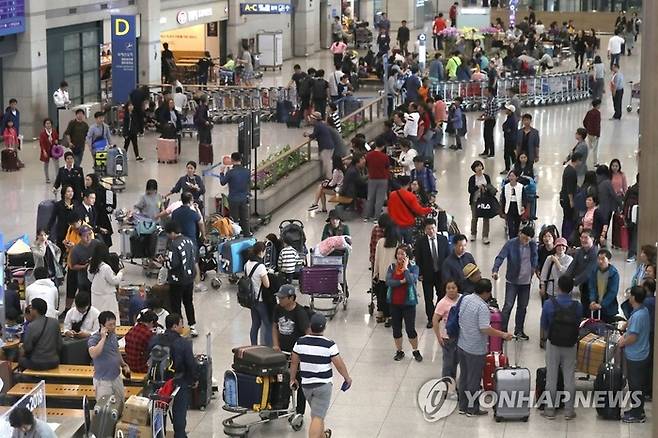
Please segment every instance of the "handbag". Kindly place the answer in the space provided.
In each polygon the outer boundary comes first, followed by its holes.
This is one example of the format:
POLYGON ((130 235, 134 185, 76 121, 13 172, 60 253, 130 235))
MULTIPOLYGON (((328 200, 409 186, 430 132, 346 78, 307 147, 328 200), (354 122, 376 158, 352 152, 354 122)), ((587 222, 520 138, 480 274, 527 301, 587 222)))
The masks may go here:
POLYGON ((57 144, 54 144, 51 148, 50 154, 51 158, 56 159, 57 159, 61 158, 64 154, 64 149, 61 145, 57 144))
POLYGON ((475 207, 475 211, 476 217, 489 219, 493 218, 499 214, 500 208, 500 204, 496 197, 491 195, 490 192, 486 191, 480 196, 476 202, 475 207))

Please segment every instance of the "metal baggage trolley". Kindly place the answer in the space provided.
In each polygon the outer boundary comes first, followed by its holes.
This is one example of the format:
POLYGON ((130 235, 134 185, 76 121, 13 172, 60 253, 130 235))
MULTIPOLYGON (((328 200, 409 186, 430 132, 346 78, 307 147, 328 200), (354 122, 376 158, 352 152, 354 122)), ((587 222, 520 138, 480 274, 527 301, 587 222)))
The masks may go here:
POLYGON ((330 319, 333 319, 341 303, 344 310, 347 308, 349 294, 346 276, 346 267, 348 259, 348 252, 341 253, 335 252, 336 255, 325 256, 315 255, 311 252, 311 261, 310 266, 302 268, 300 279, 300 292, 311 296, 310 308, 315 311, 322 313, 330 319), (324 304, 318 305, 316 299, 328 300, 330 304, 324 304))

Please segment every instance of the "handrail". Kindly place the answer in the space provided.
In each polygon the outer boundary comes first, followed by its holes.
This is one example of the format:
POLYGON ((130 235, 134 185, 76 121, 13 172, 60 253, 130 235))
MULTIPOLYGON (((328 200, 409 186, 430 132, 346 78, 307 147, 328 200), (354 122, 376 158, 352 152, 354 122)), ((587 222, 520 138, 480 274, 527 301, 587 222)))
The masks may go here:
MULTIPOLYGON (((225 85, 209 84, 205 85, 199 84, 182 84, 184 89, 188 89, 192 88, 197 89, 200 91, 212 91, 226 89, 236 89, 255 90, 259 90, 265 88, 289 88, 286 86, 271 87, 259 86, 229 85, 225 85)), ((176 85, 173 84, 161 83, 145 83, 137 85, 138 87, 145 86, 152 88, 172 88, 176 85)))

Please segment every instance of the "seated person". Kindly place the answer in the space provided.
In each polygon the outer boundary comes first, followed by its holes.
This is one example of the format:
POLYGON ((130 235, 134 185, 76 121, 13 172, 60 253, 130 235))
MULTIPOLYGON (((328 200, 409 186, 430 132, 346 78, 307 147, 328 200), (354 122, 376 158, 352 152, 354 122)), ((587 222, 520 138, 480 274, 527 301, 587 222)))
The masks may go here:
POLYGON ((11 311, 16 312, 19 316, 22 312, 21 308, 20 299, 18 292, 18 286, 13 282, 9 282, 5 290, 4 303, 6 313, 11 311))
POLYGON ((227 56, 227 60, 225 64, 221 66, 221 69, 224 70, 233 72, 235 69, 236 65, 233 54, 228 54, 227 56))
POLYGON ((48 423, 34 417, 33 413, 27 407, 16 407, 9 413, 9 424, 14 430, 10 438, 56 438, 57 436, 48 423))
POLYGON ((62 345, 62 341, 58 319, 49 318, 45 316, 48 310, 46 302, 40 298, 34 298, 31 302, 31 321, 24 336, 23 349, 23 356, 19 360, 20 369, 47 370, 55 368, 59 366, 59 355, 62 345))
POLYGON ((360 153, 353 153, 352 161, 345 174, 342 187, 339 194, 344 197, 353 199, 358 198, 365 199, 367 196, 367 177, 362 174, 366 164, 366 159, 364 155, 360 153))
POLYGON ((332 158, 333 163, 332 180, 323 180, 319 187, 315 198, 315 202, 309 207, 309 211, 318 210, 318 203, 320 203, 322 208, 321 212, 327 212, 326 205, 326 195, 334 195, 338 192, 340 192, 341 186, 343 184, 345 168, 341 157, 335 156, 332 158))
POLYGON ((617 299, 620 277, 618 271, 610 262, 612 255, 607 249, 602 249, 598 251, 597 260, 597 269, 590 275, 588 287, 590 295, 590 310, 602 312, 600 318, 607 323, 612 323, 617 315, 619 306, 617 299))
POLYGON ((131 370, 138 373, 145 373, 149 370, 147 362, 149 357, 146 352, 150 341, 154 334, 154 330, 158 323, 158 317, 156 313, 151 310, 145 309, 138 314, 137 322, 128 332, 125 337, 125 342, 126 362, 131 370))
POLYGON ((35 298, 41 298, 46 302, 48 310, 46 317, 58 319, 57 303, 59 299, 59 292, 53 281, 48 276, 48 271, 46 267, 41 266, 34 269, 35 282, 27 286, 25 296, 26 302, 30 302, 35 298))
POLYGON ((166 317, 170 314, 163 306, 162 299, 158 296, 152 296, 147 299, 147 308, 155 313, 158 317, 157 323, 158 327, 155 331, 159 334, 164 332, 163 327, 165 327, 166 317))
POLYGON ((66 314, 63 326, 64 330, 64 336, 79 338, 88 338, 93 333, 99 330, 98 317, 100 313, 96 308, 90 305, 90 293, 81 291, 76 294, 74 301, 74 305, 66 314))

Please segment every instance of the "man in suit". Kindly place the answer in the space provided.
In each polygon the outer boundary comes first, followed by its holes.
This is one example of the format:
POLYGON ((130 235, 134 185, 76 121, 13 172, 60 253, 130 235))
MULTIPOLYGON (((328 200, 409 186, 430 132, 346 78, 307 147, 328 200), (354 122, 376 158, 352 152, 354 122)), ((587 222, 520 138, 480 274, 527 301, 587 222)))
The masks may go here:
POLYGON ((415 250, 415 255, 416 263, 419 267, 422 280, 426 314, 428 319, 427 328, 432 328, 432 319, 434 312, 433 292, 435 289, 438 300, 442 298, 444 294, 441 272, 444 260, 449 256, 449 244, 445 236, 437 234, 437 227, 435 219, 425 219, 424 226, 425 235, 416 241, 415 250))
POLYGON ((74 210, 77 216, 82 219, 83 223, 89 225, 96 234, 100 231, 97 227, 95 204, 96 199, 96 195, 94 191, 88 189, 84 191, 83 199, 81 203, 76 205, 74 210))

